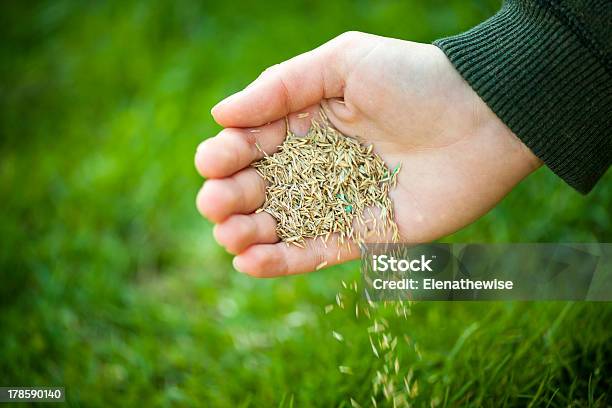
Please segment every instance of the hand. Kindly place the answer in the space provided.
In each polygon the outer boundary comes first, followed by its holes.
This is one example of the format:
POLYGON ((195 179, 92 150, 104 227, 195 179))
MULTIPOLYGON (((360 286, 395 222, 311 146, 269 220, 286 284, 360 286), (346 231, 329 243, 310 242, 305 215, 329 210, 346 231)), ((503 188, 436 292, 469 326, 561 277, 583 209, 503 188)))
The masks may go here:
POLYGON ((268 69, 251 85, 221 102, 212 109, 213 118, 225 128, 216 137, 206 140, 199 146, 195 159, 197 170, 208 179, 198 194, 197 207, 203 215, 216 223, 214 234, 219 243, 236 255, 233 266, 240 271, 261 278, 312 271, 325 260, 330 265, 359 257, 357 247, 339 248, 334 239, 325 247, 320 239, 310 240, 305 249, 279 243, 275 231, 275 220, 267 213, 252 213, 264 203, 264 182, 249 165, 261 157, 256 142, 268 153, 273 153, 285 138, 285 115, 293 132, 306 134, 311 120, 322 105, 333 126, 345 134, 356 136, 365 142, 374 144, 374 149, 391 168, 402 162, 397 187, 390 192, 401 237, 404 242, 428 242, 454 232, 482 216, 498 202, 521 180, 541 165, 539 159, 504 125, 467 84, 437 47, 359 33, 345 33, 318 48, 268 69), (310 116, 303 118, 299 113, 309 112, 310 116))

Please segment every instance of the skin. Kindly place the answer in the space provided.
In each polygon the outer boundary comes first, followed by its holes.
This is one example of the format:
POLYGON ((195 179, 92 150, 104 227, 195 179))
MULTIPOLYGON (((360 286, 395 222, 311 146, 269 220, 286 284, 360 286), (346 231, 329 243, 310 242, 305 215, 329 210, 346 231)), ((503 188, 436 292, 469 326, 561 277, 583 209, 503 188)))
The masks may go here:
POLYGON ((324 109, 332 124, 344 134, 356 136, 367 144, 371 143, 390 168, 402 163, 397 186, 391 193, 402 242, 429 242, 454 232, 483 216, 525 177, 541 166, 541 162, 494 114, 454 69, 444 54, 435 46, 410 42, 349 31, 318 48, 267 69, 248 87, 217 104, 211 111, 214 119, 225 128, 216 136, 201 143, 195 157, 196 169, 207 179, 197 197, 197 207, 202 215, 215 223, 214 236, 218 242, 235 255, 234 266, 238 271, 257 277, 272 277, 312 271, 325 260, 328 266, 357 258, 359 253, 355 246, 340 247, 333 236, 325 247, 320 239, 308 241, 305 249, 279 243, 275 231, 275 220, 267 213, 252 213, 264 203, 265 182, 248 165, 261 158, 256 142, 268 153, 273 153, 285 138, 287 117, 292 132, 306 134, 312 118, 320 109, 324 109), (310 112, 310 116, 298 119, 298 113, 310 112))

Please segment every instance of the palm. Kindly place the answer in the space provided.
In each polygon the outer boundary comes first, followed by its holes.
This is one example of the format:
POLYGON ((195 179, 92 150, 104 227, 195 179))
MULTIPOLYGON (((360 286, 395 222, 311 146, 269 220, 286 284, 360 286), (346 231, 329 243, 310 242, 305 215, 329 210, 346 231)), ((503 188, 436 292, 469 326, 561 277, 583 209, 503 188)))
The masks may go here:
POLYGON ((345 134, 359 137, 365 142, 374 144, 376 151, 390 167, 402 164, 397 186, 391 193, 401 237, 405 242, 427 242, 453 232, 481 216, 500 200, 511 188, 538 165, 538 161, 493 114, 454 70, 443 54, 436 47, 371 36, 354 36, 343 40, 343 47, 349 47, 340 63, 334 60, 329 73, 321 75, 316 72, 321 66, 310 67, 333 54, 329 48, 319 51, 320 55, 300 56, 264 74, 257 82, 231 101, 215 108, 214 117, 223 125, 234 128, 206 143, 196 157, 196 164, 203 175, 218 179, 208 182, 199 194, 198 205, 203 214, 217 222, 216 236, 230 251, 239 254, 237 267, 259 277, 309 271, 322 261, 334 262, 351 259, 359 255, 355 249, 351 251, 313 241, 306 250, 275 243, 274 222, 267 214, 246 216, 263 202, 263 184, 252 171, 243 169, 258 156, 253 147, 255 141, 271 153, 281 143, 285 133, 283 116, 288 115, 293 132, 305 133, 310 122, 297 114, 307 111, 314 114, 322 105, 333 125, 345 134), (238 153, 223 159, 223 152, 229 150, 238 153), (323 83, 308 83, 324 77, 323 83), (229 203, 231 195, 237 203, 229 203))
POLYGON ((517 172, 515 164, 503 166, 502 151, 508 160, 508 151, 514 151, 518 163, 524 154, 530 154, 477 96, 454 70, 444 55, 436 47, 388 39, 376 40, 372 47, 351 71, 346 80, 344 95, 344 104, 326 103, 334 124, 345 133, 359 136, 376 146, 376 150, 391 167, 402 162, 402 170, 398 176, 398 186, 391 194, 396 210, 396 216, 402 239, 412 242, 427 242, 453 232, 481 216, 500 200, 527 172, 517 172), (482 133, 483 124, 488 131, 482 133))

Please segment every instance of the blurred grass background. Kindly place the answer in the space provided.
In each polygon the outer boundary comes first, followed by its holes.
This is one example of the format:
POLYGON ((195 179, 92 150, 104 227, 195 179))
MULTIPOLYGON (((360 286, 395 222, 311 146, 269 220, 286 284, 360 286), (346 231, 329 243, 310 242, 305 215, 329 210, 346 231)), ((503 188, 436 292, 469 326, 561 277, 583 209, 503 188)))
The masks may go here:
MULTIPOLYGON (((350 306, 325 315, 323 306, 333 302, 341 281, 360 277, 356 262, 311 275, 274 280, 255 280, 232 271, 231 258, 212 240, 211 225, 200 218, 193 204, 201 182, 191 162, 197 143, 220 130, 208 113, 214 102, 246 85, 268 66, 312 48, 348 29, 426 42, 467 29, 496 12, 498 1, 395 1, 221 2, 157 1, 74 2, 57 0, 38 2, 3 2, 0 6, 0 236, 0 386, 65 385, 71 406, 350 406, 350 399, 370 406, 371 379, 381 363, 371 353, 367 332, 368 321, 355 318, 350 306), (352 366, 354 375, 340 374, 338 365, 352 366), (332 329, 344 335, 342 344, 331 336, 332 329)), ((400 354, 402 372, 412 369, 418 389, 411 398, 414 406, 501 405, 602 406, 612 404, 612 306, 605 303, 429 303, 415 304, 407 322, 388 315, 393 330, 409 339, 410 347, 400 354)), ((544 168, 524 182, 487 216, 445 241, 472 242, 572 242, 611 241, 612 174, 608 174, 588 197, 580 196, 544 168)))

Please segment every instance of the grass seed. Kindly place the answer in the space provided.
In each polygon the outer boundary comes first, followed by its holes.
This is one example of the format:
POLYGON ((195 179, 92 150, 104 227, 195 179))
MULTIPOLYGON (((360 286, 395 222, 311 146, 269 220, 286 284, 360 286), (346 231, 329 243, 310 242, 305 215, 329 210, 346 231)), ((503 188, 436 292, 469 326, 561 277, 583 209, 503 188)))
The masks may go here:
POLYGON ((343 135, 330 125, 323 113, 318 121, 313 119, 307 136, 297 136, 288 129, 286 138, 276 153, 269 155, 254 163, 254 167, 267 184, 265 201, 261 209, 274 217, 277 222, 276 232, 281 240, 302 247, 306 239, 321 237, 326 241, 331 234, 337 234, 341 246, 351 240, 360 244, 373 235, 380 237, 391 236, 394 242, 400 238, 394 219, 392 203, 387 193, 395 184, 400 165, 391 171, 374 151, 372 145, 364 146, 357 139, 343 135), (374 216, 373 208, 378 210, 378 222, 374 216))

